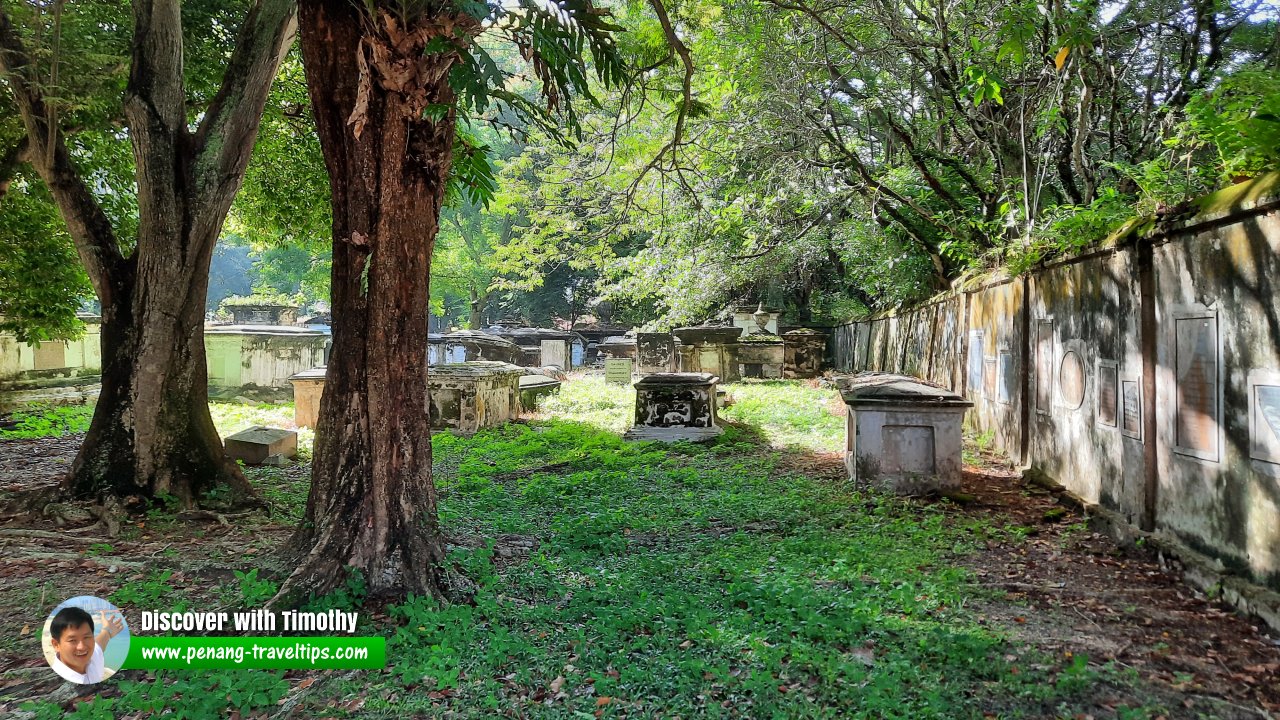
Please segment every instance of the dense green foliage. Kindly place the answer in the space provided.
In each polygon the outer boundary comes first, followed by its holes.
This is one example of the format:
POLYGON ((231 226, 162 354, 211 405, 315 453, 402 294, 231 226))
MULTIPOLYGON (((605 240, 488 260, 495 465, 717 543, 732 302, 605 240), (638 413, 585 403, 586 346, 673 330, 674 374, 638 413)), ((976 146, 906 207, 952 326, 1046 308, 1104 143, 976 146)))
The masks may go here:
POLYGON ((1256 3, 1146 1, 1111 7, 1090 3, 824 3, 761 0, 749 2, 682 2, 672 8, 696 59, 690 111, 680 113, 680 65, 672 61, 656 22, 640 5, 628 5, 626 51, 653 63, 583 123, 589 131, 574 153, 551 152, 532 142, 524 155, 538 177, 519 193, 531 226, 512 241, 527 257, 593 264, 605 274, 599 289, 612 297, 654 301, 665 322, 697 321, 742 295, 791 308, 794 320, 832 319, 925 296, 967 271, 1010 261, 1017 269, 1096 241, 1133 212, 1171 207, 1232 180, 1277 167, 1276 16, 1256 3), (621 237, 639 239, 639 247, 618 251, 621 237), (671 117, 685 121, 673 134, 671 117))
MULTIPOLYGON (((805 0, 683 0, 675 3, 627 2, 583 25, 563 26, 529 6, 483 34, 450 79, 461 94, 462 117, 449 193, 434 261, 432 311, 456 325, 483 325, 511 315, 540 325, 594 315, 604 299, 622 322, 663 325, 701 320, 734 300, 763 301, 789 310, 788 321, 831 321, 921 298, 969 271, 1002 263, 1021 271, 1052 255, 1089 246, 1133 214, 1171 209, 1195 195, 1278 167, 1280 152, 1280 94, 1275 12, 1264 3, 1150 0, 1117 6, 1088 3, 893 2, 811 4, 805 0), (661 9, 690 54, 687 65, 656 10, 661 9), (557 55, 556 46, 595 57, 583 67, 557 55)), ((297 55, 287 59, 272 92, 253 159, 228 225, 227 241, 252 249, 251 285, 320 302, 329 294, 328 186, 297 55)), ((79 161, 100 180, 94 188, 126 238, 133 207, 129 148, 117 140, 123 47, 91 23, 124 21, 111 3, 66 4, 57 64, 43 56, 79 161)), ((30 337, 64 336, 87 286, 73 270, 46 196, 20 161, 0 168, 13 187, 0 202, 0 232, 12 240, 0 257, 1 314, 30 337)), ((188 81, 194 108, 212 94, 227 33, 200 32, 212 24, 234 30, 234 8, 211 2, 183 6, 191 22, 188 81)), ((13 113, 0 113, 0 160, 22 140, 13 113)), ((52 16, 41 14, 30 26, 52 34, 52 16)))

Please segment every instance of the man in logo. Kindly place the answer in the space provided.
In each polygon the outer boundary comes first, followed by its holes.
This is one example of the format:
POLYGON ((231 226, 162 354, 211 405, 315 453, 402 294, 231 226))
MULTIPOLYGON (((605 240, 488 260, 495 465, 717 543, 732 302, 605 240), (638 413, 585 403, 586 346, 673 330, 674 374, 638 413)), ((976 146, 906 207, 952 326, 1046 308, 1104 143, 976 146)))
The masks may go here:
POLYGON ((56 655, 51 666, 60 676, 69 681, 82 684, 94 684, 104 680, 104 650, 112 638, 123 630, 123 622, 118 613, 110 618, 104 610, 97 613, 102 622, 102 630, 94 637, 94 619, 88 612, 78 607, 69 606, 56 613, 50 624, 51 643, 56 655))

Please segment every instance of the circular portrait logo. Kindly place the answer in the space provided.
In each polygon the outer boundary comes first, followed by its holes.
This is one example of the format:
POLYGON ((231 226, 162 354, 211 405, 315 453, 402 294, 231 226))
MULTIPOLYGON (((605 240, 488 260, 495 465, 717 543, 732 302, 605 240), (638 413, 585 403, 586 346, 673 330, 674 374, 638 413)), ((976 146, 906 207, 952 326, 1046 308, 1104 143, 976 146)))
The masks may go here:
POLYGON ((128 655, 130 634, 123 615, 116 606, 105 600, 92 596, 78 596, 65 601, 56 607, 44 624, 42 643, 45 659, 56 673, 68 681, 83 684, 95 684, 107 679, 119 669, 128 655))

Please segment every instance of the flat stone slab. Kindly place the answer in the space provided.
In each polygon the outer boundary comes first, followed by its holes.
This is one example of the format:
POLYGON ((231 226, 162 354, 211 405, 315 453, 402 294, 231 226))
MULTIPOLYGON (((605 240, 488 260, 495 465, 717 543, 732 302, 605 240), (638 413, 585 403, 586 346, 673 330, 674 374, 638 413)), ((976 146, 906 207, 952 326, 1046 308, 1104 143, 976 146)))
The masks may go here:
POLYGON ((638 387, 674 386, 682 386, 686 385, 701 386, 709 385, 718 381, 717 377, 710 373, 658 373, 647 375, 634 384, 638 387))
POLYGON ((703 442, 711 440, 723 433, 723 428, 717 426, 709 427, 661 427, 635 426, 622 435, 626 440, 639 441, 651 441, 674 442, 682 441, 703 442))
POLYGON ((297 453, 297 431, 263 426, 256 426, 227 437, 224 444, 228 456, 235 460, 239 460, 248 465, 266 464, 274 456, 285 458, 294 458, 297 453))
POLYGON ((841 393, 846 404, 855 405, 910 402, 944 406, 951 405, 967 407, 972 406, 972 402, 966 400, 958 394, 944 388, 930 384, 913 377, 884 373, 862 373, 841 381, 841 393))
POLYGON ((738 338, 742 335, 742 328, 734 326, 693 326, 673 329, 672 333, 684 344, 688 345, 703 344, 720 344, 737 342, 738 338))

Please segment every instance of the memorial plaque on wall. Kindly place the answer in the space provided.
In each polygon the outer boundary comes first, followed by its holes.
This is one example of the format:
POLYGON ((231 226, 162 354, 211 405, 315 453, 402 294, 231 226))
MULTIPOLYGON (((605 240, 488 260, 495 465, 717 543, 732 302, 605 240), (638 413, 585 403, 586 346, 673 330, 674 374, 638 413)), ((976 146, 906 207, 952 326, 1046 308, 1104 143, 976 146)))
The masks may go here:
POLYGON ((1016 378, 1013 353, 1003 350, 998 354, 998 372, 1000 381, 999 386, 998 401, 1005 404, 1012 404, 1014 399, 1017 395, 1016 378))
POLYGON ((1122 397, 1122 429, 1125 434, 1133 437, 1140 438, 1142 433, 1142 414, 1141 391, 1139 382, 1135 380, 1126 380, 1121 383, 1122 397))
POLYGON ((1086 381, 1084 364, 1078 352, 1069 349, 1063 355, 1059 368, 1059 393, 1063 406, 1072 409, 1079 409, 1083 404, 1086 391, 1086 381))
POLYGON ((1048 412, 1051 404, 1053 377, 1053 340, 1054 334, 1052 321, 1044 320, 1037 322, 1036 339, 1036 409, 1048 412))
POLYGON ((1113 427, 1118 427, 1118 409, 1119 393, 1118 370, 1114 363, 1106 362, 1099 362, 1098 369, 1098 380, 1097 403, 1098 420, 1101 424, 1113 427))
POLYGON ((1280 385, 1255 384, 1252 388, 1252 421, 1251 458, 1276 463, 1280 463, 1280 385))
POLYGON ((630 384, 632 377, 632 360, 628 358, 610 358, 605 360, 605 376, 606 382, 624 384, 630 384))
POLYGON ((997 362, 995 357, 986 357, 984 360, 984 396, 990 399, 995 399, 997 392, 997 362))
POLYGON ((1208 459, 1217 459, 1219 422, 1218 411, 1218 374, 1216 318, 1209 316, 1175 319, 1176 421, 1175 447, 1194 455, 1208 459))
POLYGON ((983 378, 983 357, 984 331, 970 331, 967 360, 968 364, 967 388, 972 393, 981 394, 983 378))

